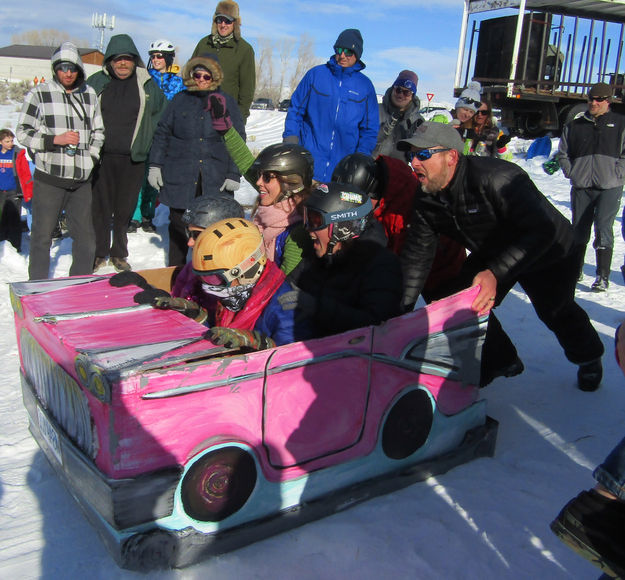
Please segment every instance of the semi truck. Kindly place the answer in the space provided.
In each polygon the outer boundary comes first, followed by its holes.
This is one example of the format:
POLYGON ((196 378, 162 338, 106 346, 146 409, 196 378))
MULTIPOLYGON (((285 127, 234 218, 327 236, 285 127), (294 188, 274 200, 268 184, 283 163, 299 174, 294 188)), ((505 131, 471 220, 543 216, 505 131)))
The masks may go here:
POLYGON ((501 111, 501 123, 513 134, 531 138, 547 134, 557 136, 565 124, 586 108, 587 95, 590 87, 599 81, 609 84, 613 92, 612 109, 625 114, 625 56, 623 48, 625 21, 625 0, 465 0, 454 83, 454 93, 457 97, 470 80, 481 82, 484 98, 501 111))

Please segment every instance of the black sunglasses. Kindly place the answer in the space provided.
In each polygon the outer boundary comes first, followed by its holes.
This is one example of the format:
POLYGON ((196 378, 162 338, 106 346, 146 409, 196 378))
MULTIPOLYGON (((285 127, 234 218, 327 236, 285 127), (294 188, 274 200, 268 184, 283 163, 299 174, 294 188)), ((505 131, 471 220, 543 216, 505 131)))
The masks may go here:
POLYGON ((232 24, 233 22, 233 20, 231 20, 223 16, 219 16, 215 18, 214 22, 217 24, 232 24))
POLYGON ((424 149, 417 151, 412 151, 408 153, 409 160, 411 161, 415 158, 420 161, 424 161, 430 159, 434 154, 442 152, 450 151, 452 148, 441 148, 439 149, 424 149))
POLYGON ((202 234, 204 230, 191 230, 187 227, 186 230, 187 238, 196 241, 198 237, 202 234))
POLYGON ((478 109, 478 112, 477 110, 476 115, 488 115, 489 113, 490 112, 486 109, 482 110, 483 109, 478 109))
POLYGON ((77 69, 76 65, 69 63, 63 63, 56 67, 57 72, 59 70, 65 73, 73 73, 77 72, 78 69, 77 69))
POLYGON ((398 86, 395 86, 394 89, 395 92, 404 96, 410 96, 412 95, 412 91, 408 89, 403 88, 398 86))
POLYGON ((210 81, 213 80, 212 74, 211 76, 210 73, 194 72, 192 76, 193 76, 194 79, 198 80, 202 79, 206 81, 210 81))
POLYGON ((150 56, 150 58, 155 59, 164 59, 164 55, 161 53, 152 53, 150 56))
POLYGON ((260 175, 262 179, 265 184, 269 184, 270 183, 272 179, 277 179, 278 177, 275 173, 268 171, 262 171, 260 175))
POLYGON ((346 57, 350 57, 355 55, 354 51, 350 49, 338 47, 336 48, 335 49, 335 54, 338 55, 344 54, 346 57))
POLYGON ((593 97, 589 96, 588 98, 588 102, 593 102, 591 101, 600 102, 604 102, 608 100, 610 98, 608 97, 593 97))

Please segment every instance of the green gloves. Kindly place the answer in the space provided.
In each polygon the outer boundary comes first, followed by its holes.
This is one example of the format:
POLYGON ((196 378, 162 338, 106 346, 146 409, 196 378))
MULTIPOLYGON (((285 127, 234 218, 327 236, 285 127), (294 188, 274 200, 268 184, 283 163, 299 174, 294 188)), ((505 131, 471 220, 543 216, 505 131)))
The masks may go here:
POLYGON ((276 345, 273 340, 257 331, 250 331, 217 326, 210 329, 208 338, 215 344, 226 346, 228 348, 247 348, 251 350, 263 350, 269 348, 274 348, 276 345))

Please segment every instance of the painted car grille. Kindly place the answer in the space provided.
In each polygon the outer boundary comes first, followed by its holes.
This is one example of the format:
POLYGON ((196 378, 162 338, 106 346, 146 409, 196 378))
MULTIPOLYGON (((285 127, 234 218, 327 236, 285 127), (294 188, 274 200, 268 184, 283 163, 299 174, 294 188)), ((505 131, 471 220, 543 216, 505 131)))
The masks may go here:
POLYGON ((84 452, 93 459, 97 452, 97 443, 92 425, 87 397, 73 378, 47 354, 27 330, 22 329, 20 336, 20 342, 23 366, 27 377, 35 389, 37 397, 43 406, 63 429, 68 437, 84 452))

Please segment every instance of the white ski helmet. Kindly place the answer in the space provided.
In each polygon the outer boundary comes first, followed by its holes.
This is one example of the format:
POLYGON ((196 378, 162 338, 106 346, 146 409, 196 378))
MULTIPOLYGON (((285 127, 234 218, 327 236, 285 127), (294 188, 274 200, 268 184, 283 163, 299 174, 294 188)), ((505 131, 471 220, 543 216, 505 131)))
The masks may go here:
POLYGON ((151 43, 149 47, 149 53, 156 52, 175 52, 175 48, 173 44, 169 41, 165 39, 160 39, 151 43))

